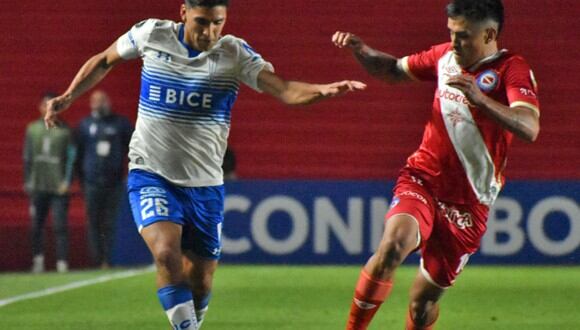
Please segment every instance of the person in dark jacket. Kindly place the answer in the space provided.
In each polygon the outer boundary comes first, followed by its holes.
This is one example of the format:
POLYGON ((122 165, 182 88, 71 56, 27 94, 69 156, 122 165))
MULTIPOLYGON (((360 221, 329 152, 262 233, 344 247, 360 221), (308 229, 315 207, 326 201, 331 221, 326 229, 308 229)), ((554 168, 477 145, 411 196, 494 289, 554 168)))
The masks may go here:
POLYGON ((128 151, 128 146, 133 129, 127 118, 112 112, 110 99, 104 91, 96 90, 90 97, 91 114, 82 120, 78 128, 77 137, 79 148, 79 169, 85 198, 86 212, 88 223, 88 242, 92 260, 95 266, 107 269, 110 265, 110 253, 112 248, 114 228, 120 203, 124 192, 124 184, 126 173, 126 155, 128 151))

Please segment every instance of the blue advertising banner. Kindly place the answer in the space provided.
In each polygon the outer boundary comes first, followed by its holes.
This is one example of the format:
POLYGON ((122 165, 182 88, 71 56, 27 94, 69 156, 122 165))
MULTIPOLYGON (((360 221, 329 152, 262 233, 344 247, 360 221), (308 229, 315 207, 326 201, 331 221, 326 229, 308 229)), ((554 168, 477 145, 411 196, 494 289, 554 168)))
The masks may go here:
MULTIPOLYGON (((384 218, 391 200, 393 182, 359 181, 238 181, 226 183, 225 221, 222 234, 223 250, 222 262, 233 263, 335 264, 361 264, 372 254, 381 239, 384 218)), ((580 182, 518 181, 508 183, 490 213, 487 232, 482 241, 480 252, 470 258, 470 263, 489 264, 507 263, 520 264, 580 264, 580 182)), ((118 231, 123 234, 124 243, 117 244, 114 261, 119 264, 150 262, 150 258, 132 224, 124 220, 118 231)), ((413 255, 408 262, 416 262, 419 256, 413 255)))

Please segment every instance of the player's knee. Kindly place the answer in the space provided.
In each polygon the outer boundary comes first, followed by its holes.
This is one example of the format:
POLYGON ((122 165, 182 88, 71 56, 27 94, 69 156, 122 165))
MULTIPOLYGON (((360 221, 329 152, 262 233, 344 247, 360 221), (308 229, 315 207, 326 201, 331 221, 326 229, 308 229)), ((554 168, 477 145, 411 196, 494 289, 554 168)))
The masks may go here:
POLYGON ((414 299, 416 300, 412 300, 409 306, 410 315, 414 323, 418 325, 425 325, 430 323, 437 318, 438 310, 437 306, 436 301, 432 300, 414 299))
POLYGON ((181 261, 181 256, 179 251, 167 246, 157 248, 154 252, 154 256, 155 262, 158 267, 164 268, 171 272, 172 271, 177 271, 180 269, 181 261))
POLYGON ((376 254, 377 260, 382 267, 388 269, 393 269, 397 267, 403 261, 406 256, 406 251, 407 249, 404 242, 400 240, 389 238, 385 238, 381 243, 378 250, 376 254))

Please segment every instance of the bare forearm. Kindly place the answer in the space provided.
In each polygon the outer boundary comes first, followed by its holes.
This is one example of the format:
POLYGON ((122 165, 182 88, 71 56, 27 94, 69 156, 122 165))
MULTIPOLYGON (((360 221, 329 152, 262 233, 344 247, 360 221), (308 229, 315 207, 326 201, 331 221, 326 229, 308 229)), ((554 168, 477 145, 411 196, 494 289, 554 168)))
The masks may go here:
POLYGON ((486 98, 479 103, 477 107, 503 126, 506 129, 527 142, 534 142, 539 134, 539 124, 538 115, 536 114, 530 109, 523 107, 508 107, 490 98, 486 98))
POLYGON ((321 89, 319 85, 306 83, 302 82, 292 81, 285 82, 285 87, 278 97, 282 102, 288 105, 305 105, 314 103, 326 97, 321 93, 321 89))
POLYGON ((65 94, 73 101, 88 90, 92 88, 106 76, 113 66, 111 63, 108 63, 107 58, 102 52, 90 58, 81 68, 69 86, 65 94))
POLYGON ((370 75, 380 80, 390 83, 396 83, 404 80, 405 76, 403 72, 399 69, 397 64, 398 60, 397 58, 389 54, 378 51, 364 44, 359 50, 354 50, 353 53, 357 60, 370 75))

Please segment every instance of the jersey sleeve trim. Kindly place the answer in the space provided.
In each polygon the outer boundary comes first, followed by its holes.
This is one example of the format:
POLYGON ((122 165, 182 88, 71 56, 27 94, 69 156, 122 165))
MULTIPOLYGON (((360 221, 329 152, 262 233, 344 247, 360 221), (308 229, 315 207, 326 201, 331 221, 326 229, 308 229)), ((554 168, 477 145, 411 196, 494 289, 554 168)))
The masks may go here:
POLYGON ((510 108, 520 107, 524 107, 529 109, 533 111, 538 117, 539 119, 540 115, 540 112, 538 107, 530 103, 522 101, 515 101, 510 104, 510 108))
POLYGON ((408 60, 409 60, 409 56, 406 56, 401 59, 400 60, 400 66, 401 68, 406 74, 409 78, 415 81, 419 81, 419 79, 410 71, 408 60))

